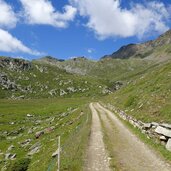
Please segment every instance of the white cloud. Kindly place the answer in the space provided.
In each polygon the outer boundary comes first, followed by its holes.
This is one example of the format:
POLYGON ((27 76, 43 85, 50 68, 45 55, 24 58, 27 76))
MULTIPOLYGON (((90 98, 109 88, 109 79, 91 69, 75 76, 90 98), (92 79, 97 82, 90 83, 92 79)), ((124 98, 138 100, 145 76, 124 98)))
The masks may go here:
POLYGON ((68 22, 73 20, 75 16, 77 11, 76 8, 73 7, 69 5, 64 6, 64 10, 63 13, 56 11, 52 4, 49 0, 20 0, 20 1, 22 4, 24 12, 24 14, 28 23, 31 24, 42 24, 51 25, 56 27, 63 28, 67 27, 68 22))
POLYGON ((18 22, 17 16, 14 12, 11 6, 4 1, 2 0, 0 0, 0 27, 5 27, 12 28, 16 26, 17 20, 18 22))
POLYGON ((132 4, 131 9, 121 8, 121 0, 70 0, 73 5, 78 8, 80 15, 84 17, 88 17, 88 21, 86 26, 94 31, 97 36, 102 39, 109 37, 117 37, 115 36, 124 37, 137 36, 140 38, 154 31, 159 33, 163 33, 165 31, 170 28, 167 25, 167 21, 169 17, 169 13, 167 9, 163 3, 159 2, 151 1, 146 3, 145 5, 141 4, 132 4))
POLYGON ((9 28, 7 29, 14 28, 15 28, 18 21, 19 21, 19 17, 14 11, 12 7, 3 0, 0 0, 0 51, 7 52, 21 52, 26 53, 37 56, 42 55, 42 53, 33 50, 24 45, 21 41, 14 37, 7 31, 4 30, 4 28, 9 28))
POLYGON ((90 54, 95 52, 96 51, 92 48, 88 48, 87 50, 88 54, 89 52, 90 54))
POLYGON ((36 51, 32 50, 23 44, 21 41, 14 37, 8 32, 4 30, 0 29, 0 51, 7 52, 21 52, 26 53, 37 56, 42 55, 41 53, 36 51))

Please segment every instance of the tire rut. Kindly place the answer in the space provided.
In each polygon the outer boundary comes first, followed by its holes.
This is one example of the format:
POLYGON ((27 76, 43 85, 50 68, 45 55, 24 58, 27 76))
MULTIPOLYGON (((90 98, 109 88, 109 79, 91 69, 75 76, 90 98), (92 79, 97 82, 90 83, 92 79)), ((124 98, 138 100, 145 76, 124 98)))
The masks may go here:
POLYGON ((141 141, 131 132, 126 128, 123 124, 114 114, 97 103, 94 104, 95 109, 99 112, 101 119, 107 131, 106 133, 108 136, 108 141, 113 144, 112 145, 112 149, 110 149, 111 152, 114 157, 115 162, 117 170, 128 171, 170 171, 171 169, 170 165, 168 164, 159 156, 145 144, 141 141))
POLYGON ((87 152, 87 160, 85 161, 86 163, 84 169, 84 171, 110 171, 109 164, 109 159, 106 150, 105 151, 105 146, 103 141, 103 137, 100 120, 97 112, 94 107, 92 103, 91 102, 90 107, 92 114, 92 122, 91 133, 89 141, 89 144, 87 152))

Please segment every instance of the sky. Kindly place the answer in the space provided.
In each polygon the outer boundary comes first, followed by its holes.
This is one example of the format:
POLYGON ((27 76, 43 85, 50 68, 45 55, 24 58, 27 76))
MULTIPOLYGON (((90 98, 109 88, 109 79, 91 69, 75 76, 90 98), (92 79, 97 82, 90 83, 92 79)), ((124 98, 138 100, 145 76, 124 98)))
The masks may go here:
POLYGON ((8 56, 22 58, 30 60, 39 58, 45 56, 52 56, 61 59, 69 59, 73 57, 84 56, 96 60, 119 49, 121 46, 133 43, 139 43, 154 39, 171 28, 171 0, 98 0, 0 0, 0 56, 8 56))

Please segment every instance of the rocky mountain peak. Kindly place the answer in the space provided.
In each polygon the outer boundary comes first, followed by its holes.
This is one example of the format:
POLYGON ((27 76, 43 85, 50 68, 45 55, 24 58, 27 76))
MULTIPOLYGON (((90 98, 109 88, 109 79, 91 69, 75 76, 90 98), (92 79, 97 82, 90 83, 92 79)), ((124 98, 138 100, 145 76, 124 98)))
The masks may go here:
POLYGON ((164 57, 163 58, 170 56, 171 50, 171 30, 168 30, 168 31, 157 38, 158 39, 148 41, 144 43, 138 44, 129 44, 125 46, 123 46, 117 51, 110 55, 107 55, 102 58, 102 59, 107 58, 114 58, 125 59, 133 57, 136 58, 148 58, 146 57, 155 58, 159 57, 158 58, 164 57))

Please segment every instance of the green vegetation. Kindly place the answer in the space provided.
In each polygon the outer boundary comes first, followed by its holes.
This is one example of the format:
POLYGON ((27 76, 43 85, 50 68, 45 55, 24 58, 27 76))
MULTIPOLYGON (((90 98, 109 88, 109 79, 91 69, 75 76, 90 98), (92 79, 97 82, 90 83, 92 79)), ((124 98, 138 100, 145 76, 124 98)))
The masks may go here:
MULTIPOLYGON (((47 57, 29 62, 21 59, 15 59, 4 57, 0 57, 0 169, 24 171, 28 168, 29 171, 36 171, 45 170, 52 171, 56 170, 56 160, 51 157, 52 153, 56 151, 57 147, 57 138, 60 134, 62 147, 61 156, 61 170, 80 171, 84 164, 85 151, 90 131, 91 116, 87 104, 98 99, 106 103, 110 103, 123 110, 137 119, 147 123, 153 121, 171 123, 171 70, 170 51, 171 53, 170 38, 171 32, 169 31, 157 40, 148 42, 141 45, 131 45, 133 49, 128 46, 118 53, 126 57, 126 59, 120 59, 104 58, 98 61, 89 60, 83 57, 64 61, 58 60, 51 57, 47 57), (39 137, 36 140, 35 133, 40 133, 39 137), (128 53, 134 55, 127 58, 128 53)), ((166 158, 171 159, 165 149, 159 145, 155 145, 145 138, 142 134, 133 130, 138 135, 146 142, 155 146, 166 158)), ((107 135, 105 135, 105 140, 107 143, 107 135)), ((108 144, 108 149, 113 144, 108 144)))
POLYGON ((147 122, 153 121, 171 123, 171 119, 170 115, 171 111, 171 81, 170 83, 171 75, 171 62, 167 62, 167 63, 157 65, 157 66, 150 69, 146 72, 139 75, 134 78, 134 80, 130 81, 128 85, 123 87, 118 91, 106 97, 105 97, 103 101, 113 104, 119 108, 127 111, 127 113, 133 116, 137 119, 147 122))
POLYGON ((57 138, 60 134, 61 138, 61 144, 62 148, 61 155, 61 166, 62 170, 68 170, 72 171, 79 170, 83 167, 83 162, 85 149, 87 145, 89 135, 91 118, 90 112, 87 105, 91 99, 85 98, 71 98, 66 99, 63 98, 59 99, 48 99, 20 100, 16 101, 10 100, 0 100, 0 112, 1 116, 0 127, 1 141, 0 146, 0 150, 4 157, 0 158, 0 166, 1 170, 6 164, 6 168, 14 170, 14 166, 19 170, 22 168, 26 168, 28 162, 22 158, 29 157, 31 160, 28 166, 29 171, 49 170, 51 171, 56 170, 56 159, 54 159, 50 156, 57 150, 57 138), (4 160, 5 153, 16 154, 16 160, 4 160), (44 131, 44 134, 37 139, 36 140, 35 134, 40 131, 44 131), (31 155, 28 154, 34 149, 38 147, 38 151, 31 155), (11 144, 14 146, 10 149, 11 144))
POLYGON ((47 64, 41 65, 43 64, 36 64, 32 63, 31 68, 27 70, 18 69, 18 71, 15 67, 12 69, 10 69, 10 66, 5 66, 7 67, 0 68, 1 73, 2 73, 7 76, 8 82, 15 83, 13 84, 17 87, 13 88, 4 88, 1 83, 0 86, 0 98, 17 98, 17 97, 29 99, 27 98, 42 98, 69 97, 92 96, 98 95, 102 95, 102 91, 99 87, 100 84, 102 88, 105 87, 104 83, 98 79, 92 78, 91 77, 78 75, 67 72, 63 69, 59 69, 58 67, 49 65, 47 64))
POLYGON ((24 159, 17 160, 9 169, 9 171, 27 171, 28 168, 30 163, 30 159, 28 158, 22 158, 24 159))

